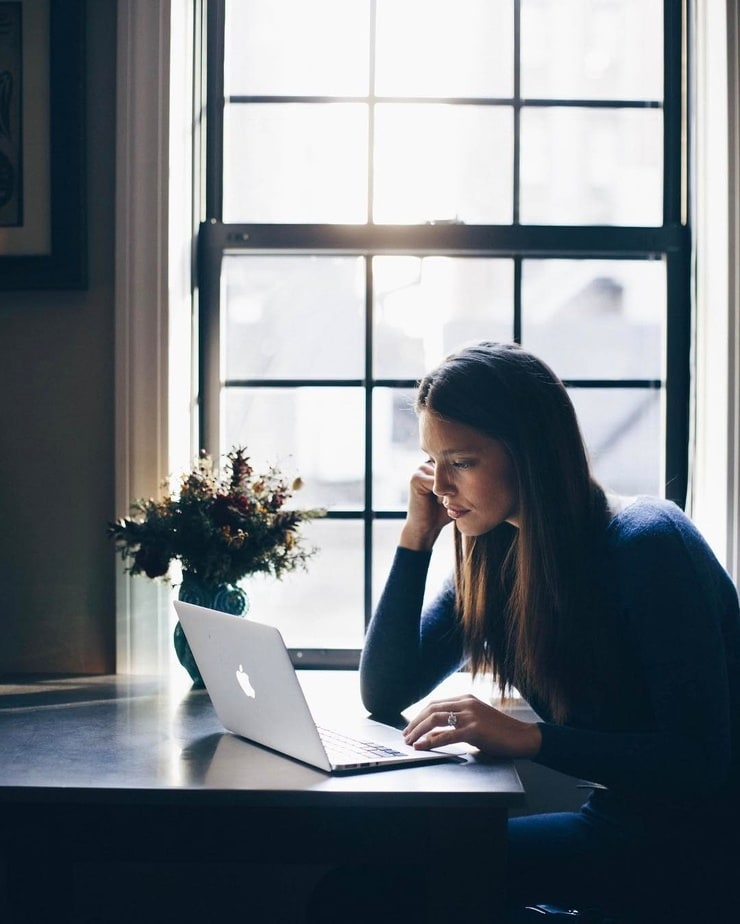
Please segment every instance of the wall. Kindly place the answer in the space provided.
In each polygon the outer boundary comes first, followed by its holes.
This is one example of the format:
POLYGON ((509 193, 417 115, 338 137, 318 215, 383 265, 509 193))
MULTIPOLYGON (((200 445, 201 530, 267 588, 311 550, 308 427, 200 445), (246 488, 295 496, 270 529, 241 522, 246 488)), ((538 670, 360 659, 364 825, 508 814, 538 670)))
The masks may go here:
POLYGON ((0 292, 0 674, 41 672, 80 673, 110 672, 115 669, 115 562, 104 529, 114 514, 114 227, 116 0, 96 0, 87 3, 87 144, 89 280, 87 291, 42 291, 0 292))

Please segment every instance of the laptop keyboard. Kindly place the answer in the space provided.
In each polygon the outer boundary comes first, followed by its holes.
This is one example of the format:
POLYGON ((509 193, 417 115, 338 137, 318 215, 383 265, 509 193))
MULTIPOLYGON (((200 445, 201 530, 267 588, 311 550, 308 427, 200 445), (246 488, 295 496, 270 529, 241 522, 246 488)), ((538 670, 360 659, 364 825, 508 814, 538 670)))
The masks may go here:
POLYGON ((319 727, 320 736, 330 760, 334 763, 345 763, 349 761, 365 761, 369 759, 388 757, 403 756, 401 752, 390 747, 375 742, 356 739, 332 730, 319 727))

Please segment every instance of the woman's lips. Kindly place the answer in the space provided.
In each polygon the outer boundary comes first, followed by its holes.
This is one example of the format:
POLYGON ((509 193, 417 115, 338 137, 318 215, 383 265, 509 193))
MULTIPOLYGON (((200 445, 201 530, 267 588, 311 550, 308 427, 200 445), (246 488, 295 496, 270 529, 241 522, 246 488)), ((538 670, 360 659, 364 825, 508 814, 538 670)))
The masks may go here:
POLYGON ((448 515, 453 519, 458 519, 466 514, 468 510, 464 508, 459 508, 451 506, 447 506, 446 508, 448 515))

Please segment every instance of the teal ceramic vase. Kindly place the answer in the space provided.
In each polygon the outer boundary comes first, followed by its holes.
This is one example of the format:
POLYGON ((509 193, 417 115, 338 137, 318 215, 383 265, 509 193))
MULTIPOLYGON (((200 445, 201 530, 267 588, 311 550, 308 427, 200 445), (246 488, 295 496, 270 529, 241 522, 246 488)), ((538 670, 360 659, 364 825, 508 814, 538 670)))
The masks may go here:
MULTIPOLYGON (((245 591, 237 586, 226 584, 209 584, 189 572, 185 572, 178 593, 179 600, 230 614, 244 616, 249 610, 249 600, 245 591)), ((174 629, 174 646, 178 659, 192 679, 194 688, 203 689, 204 683, 179 620, 174 629)))

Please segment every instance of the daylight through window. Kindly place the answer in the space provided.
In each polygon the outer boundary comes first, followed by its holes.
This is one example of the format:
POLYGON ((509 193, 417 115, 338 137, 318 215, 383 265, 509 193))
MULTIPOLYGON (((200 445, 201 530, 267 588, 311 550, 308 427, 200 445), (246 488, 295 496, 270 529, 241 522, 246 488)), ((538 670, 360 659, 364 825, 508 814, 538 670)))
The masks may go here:
MULTIPOLYGON (((579 415, 598 477, 617 492, 663 494, 684 504, 687 475, 690 239, 686 205, 685 19, 681 3, 658 0, 457 0, 208 0, 207 203, 198 248, 201 371, 200 442, 215 454, 245 443, 257 465, 275 462, 304 479, 296 504, 326 506, 329 515, 305 531, 319 549, 307 573, 250 586, 254 615, 279 625, 299 664, 356 665, 364 631, 395 550, 410 473, 421 459, 411 402, 417 378, 453 349, 473 339, 517 340, 539 355, 566 381, 579 415)), ((435 551, 434 566, 440 581, 450 565, 449 548, 435 551)))

